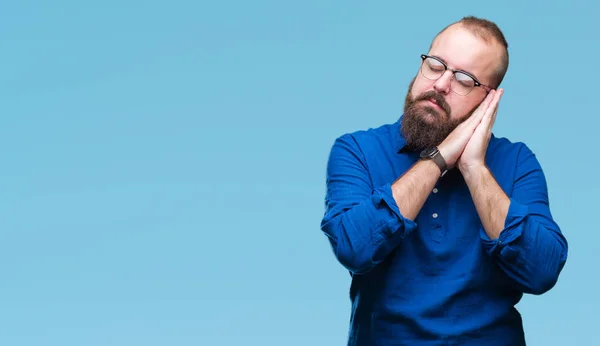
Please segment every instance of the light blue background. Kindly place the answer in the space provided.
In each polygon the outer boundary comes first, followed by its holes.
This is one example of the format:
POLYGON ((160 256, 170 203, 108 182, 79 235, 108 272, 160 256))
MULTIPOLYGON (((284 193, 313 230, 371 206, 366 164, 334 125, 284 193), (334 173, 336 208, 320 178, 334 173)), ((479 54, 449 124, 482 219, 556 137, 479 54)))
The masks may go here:
POLYGON ((319 225, 323 211, 325 163, 332 141, 343 133, 393 122, 400 116, 406 89, 434 35, 447 24, 469 14, 492 18, 502 27, 510 45, 511 63, 495 128, 496 135, 527 143, 536 152, 548 178, 552 210, 570 243, 569 260, 556 287, 545 296, 526 296, 520 305, 529 345, 590 345, 598 341, 600 291, 598 208, 598 102, 600 13, 597 2, 474 1, 470 2, 260 1, 6 1, 0 8, 0 196, 0 345, 344 345, 350 308, 348 297, 350 275, 336 262, 319 225))

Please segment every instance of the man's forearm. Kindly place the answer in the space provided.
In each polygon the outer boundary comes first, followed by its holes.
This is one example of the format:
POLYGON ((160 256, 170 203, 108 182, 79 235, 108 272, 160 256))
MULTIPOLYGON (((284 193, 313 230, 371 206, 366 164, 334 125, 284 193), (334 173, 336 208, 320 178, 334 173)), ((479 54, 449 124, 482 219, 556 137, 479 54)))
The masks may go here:
POLYGON ((470 169, 462 172, 469 189, 477 211, 485 231, 490 239, 497 239, 504 228, 504 226, 510 204, 510 200, 506 194, 498 184, 488 168, 484 166, 470 169))
POLYGON ((392 186, 392 193, 402 215, 408 219, 414 221, 439 178, 441 174, 440 170, 436 164, 431 160, 420 160, 413 167, 400 177, 392 186))

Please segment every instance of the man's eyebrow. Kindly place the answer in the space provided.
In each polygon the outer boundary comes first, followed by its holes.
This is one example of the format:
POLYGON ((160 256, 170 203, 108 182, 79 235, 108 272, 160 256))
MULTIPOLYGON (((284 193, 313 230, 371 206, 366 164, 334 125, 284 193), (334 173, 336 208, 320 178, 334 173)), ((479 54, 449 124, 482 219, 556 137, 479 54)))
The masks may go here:
MULTIPOLYGON (((472 73, 468 71, 461 69, 456 69, 456 71, 465 73, 470 76, 474 78, 475 80, 479 81, 479 79, 472 73)), ((442 58, 436 55, 431 55, 431 56, 436 58, 443 62, 444 64, 448 65, 448 64, 445 59, 442 58)))

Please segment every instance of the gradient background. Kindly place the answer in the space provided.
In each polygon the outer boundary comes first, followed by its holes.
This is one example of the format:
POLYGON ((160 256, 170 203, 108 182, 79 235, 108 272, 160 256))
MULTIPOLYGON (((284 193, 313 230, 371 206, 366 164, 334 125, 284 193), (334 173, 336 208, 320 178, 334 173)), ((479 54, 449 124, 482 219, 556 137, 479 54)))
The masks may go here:
POLYGON ((600 12, 598 2, 493 2, 307 1, 102 1, 5 1, 0 7, 0 116, 0 345, 345 345, 350 307, 348 297, 350 276, 335 260, 319 225, 323 212, 325 164, 333 140, 343 133, 394 122, 400 115, 406 89, 434 35, 449 23, 469 14, 491 18, 503 29, 510 45, 511 62, 494 134, 527 143, 537 155, 547 175, 553 212, 570 244, 569 260, 555 289, 542 296, 526 296, 520 304, 529 345, 590 345, 598 341, 600 299, 597 152, 600 12))

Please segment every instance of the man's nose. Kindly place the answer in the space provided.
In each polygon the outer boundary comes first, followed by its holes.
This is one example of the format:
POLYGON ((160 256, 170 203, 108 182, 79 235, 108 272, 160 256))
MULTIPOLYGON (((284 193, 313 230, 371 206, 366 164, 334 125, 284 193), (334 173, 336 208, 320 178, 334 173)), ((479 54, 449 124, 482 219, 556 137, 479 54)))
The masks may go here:
POLYGON ((452 71, 448 70, 444 72, 444 74, 435 82, 434 87, 434 89, 438 92, 443 94, 447 94, 450 92, 452 80, 454 78, 453 73, 452 71))

